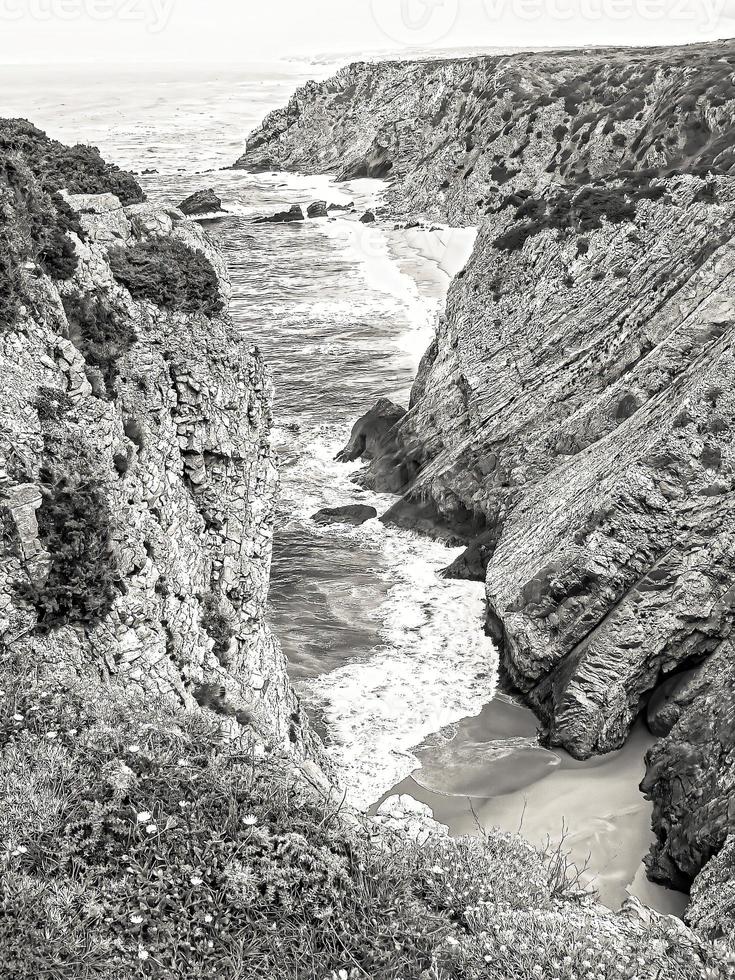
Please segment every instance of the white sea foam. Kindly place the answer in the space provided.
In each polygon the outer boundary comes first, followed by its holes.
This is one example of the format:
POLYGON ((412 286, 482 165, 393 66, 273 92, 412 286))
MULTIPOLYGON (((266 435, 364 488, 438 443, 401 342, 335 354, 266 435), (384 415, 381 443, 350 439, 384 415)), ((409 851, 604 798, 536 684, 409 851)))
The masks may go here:
MULTIPOLYGON (((385 584, 385 599, 376 610, 378 643, 368 656, 301 684, 300 691, 309 703, 319 706, 330 731, 331 751, 352 804, 365 807, 420 765, 411 750, 431 735, 480 710, 495 693, 498 652, 482 630, 483 585, 446 580, 439 574, 460 552, 416 535, 372 521, 356 529, 339 526, 326 530, 308 522, 316 508, 357 502, 371 504, 382 514, 396 501, 393 496, 362 491, 350 479, 360 464, 337 464, 333 457, 346 440, 352 420, 341 425, 323 425, 297 463, 299 498, 290 502, 293 518, 314 534, 354 539, 357 548, 380 553, 377 566, 385 584)), ((376 294, 384 296, 377 312, 389 317, 399 310, 408 330, 395 336, 396 356, 407 353, 415 366, 431 338, 452 275, 469 254, 474 236, 471 231, 456 241, 450 255, 447 232, 390 231, 345 218, 324 226, 348 260, 358 263, 373 308, 376 294)))
POLYGON ((365 807, 420 765, 410 751, 433 733, 479 710, 495 693, 497 652, 482 630, 483 589, 480 583, 462 583, 445 580, 437 574, 455 555, 442 546, 422 541, 410 533, 387 528, 377 532, 371 523, 368 533, 383 533, 383 551, 395 560, 388 596, 377 612, 381 620, 380 635, 383 643, 366 662, 350 664, 306 684, 306 691, 322 706, 334 743, 330 752, 338 764, 351 802, 365 807))

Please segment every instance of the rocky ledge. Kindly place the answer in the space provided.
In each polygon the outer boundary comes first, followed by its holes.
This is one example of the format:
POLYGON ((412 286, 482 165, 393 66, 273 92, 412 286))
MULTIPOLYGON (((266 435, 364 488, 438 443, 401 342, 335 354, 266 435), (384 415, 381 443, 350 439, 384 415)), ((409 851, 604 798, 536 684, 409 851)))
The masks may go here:
MULTIPOLYGON (((657 842, 648 865, 654 877, 685 888, 734 831, 731 704, 726 696, 735 598, 735 349, 735 251, 731 240, 735 211, 735 43, 719 42, 685 48, 572 51, 426 62, 351 65, 326 82, 308 84, 254 133, 238 166, 257 169, 261 164, 348 177, 389 177, 388 208, 399 220, 430 218, 480 226, 474 254, 451 287, 445 316, 419 370, 408 411, 374 430, 365 484, 401 495, 383 519, 470 546, 451 573, 486 579, 488 628, 501 645, 506 680, 536 708, 548 739, 580 758, 620 748, 641 710, 664 683, 674 691, 658 731, 671 731, 649 756, 645 790, 654 800, 657 842)), ((354 434, 344 458, 365 452, 373 432, 369 423, 354 434)))

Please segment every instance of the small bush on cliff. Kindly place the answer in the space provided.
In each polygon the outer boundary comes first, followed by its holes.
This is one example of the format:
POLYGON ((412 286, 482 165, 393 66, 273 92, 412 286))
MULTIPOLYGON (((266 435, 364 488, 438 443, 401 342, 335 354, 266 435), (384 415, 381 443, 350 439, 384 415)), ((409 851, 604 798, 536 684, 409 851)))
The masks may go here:
POLYGON ((217 276, 209 261, 202 253, 191 250, 181 242, 163 236, 136 243, 128 249, 120 247, 110 250, 109 257, 111 267, 117 280, 127 287, 133 297, 139 300, 148 300, 163 308, 212 316, 222 311, 224 305, 220 294, 217 276))
MULTIPOLYGON (((118 593, 118 575, 110 544, 110 514, 100 486, 83 474, 47 469, 41 473, 43 501, 38 512, 39 536, 52 561, 45 580, 38 582, 32 580, 19 585, 19 595, 34 605, 38 615, 38 631, 47 632, 59 626, 71 624, 92 625, 108 614, 118 593)), ((57 405, 54 419, 60 410, 57 405)), ((44 395, 44 406, 49 400, 44 395)))
POLYGON ((222 665, 227 667, 230 644, 235 635, 234 623, 231 616, 224 610, 222 598, 213 593, 208 593, 200 600, 201 612, 201 620, 203 628, 215 643, 214 652, 222 665))
POLYGON ((643 198, 655 199, 664 195, 663 187, 649 185, 650 175, 613 186, 585 186, 576 191, 566 189, 554 192, 547 198, 534 198, 525 192, 506 198, 504 205, 516 205, 514 217, 518 223, 494 239, 493 244, 496 248, 507 251, 513 251, 522 247, 528 239, 544 230, 555 229, 566 231, 584 232, 601 227, 603 219, 612 222, 621 222, 635 219, 637 204, 643 198))
POLYGON ((70 330, 70 338, 82 353, 89 364, 99 369, 104 381, 108 397, 113 394, 114 383, 119 373, 118 360, 130 350, 137 340, 134 324, 124 310, 116 310, 110 306, 109 299, 102 290, 87 293, 74 293, 62 299, 70 330))

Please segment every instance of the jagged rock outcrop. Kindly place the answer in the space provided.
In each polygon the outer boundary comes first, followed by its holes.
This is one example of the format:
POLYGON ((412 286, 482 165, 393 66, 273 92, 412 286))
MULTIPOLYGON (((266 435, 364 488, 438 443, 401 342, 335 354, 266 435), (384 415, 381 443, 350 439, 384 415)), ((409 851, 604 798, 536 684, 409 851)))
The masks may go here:
MULTIPOLYGON (((313 743, 286 675, 284 658, 265 621, 277 472, 270 441, 272 385, 258 349, 244 345, 225 313, 230 290, 224 260, 198 225, 146 203, 125 204, 113 193, 47 195, 44 175, 36 177, 27 169, 21 140, 3 151, 2 229, 11 263, 2 269, 3 322, 0 334, 0 511, 4 536, 0 566, 0 644, 6 658, 95 678, 116 679, 153 696, 171 695, 186 707, 201 704, 246 727, 259 742, 303 756, 313 743), (64 220, 39 262, 27 237, 64 220)), ((45 143, 34 130, 34 162, 43 157, 45 143)), ((66 171, 80 165, 70 150, 66 171)))
POLYGON ((222 212, 222 202, 212 188, 197 191, 180 203, 179 208, 185 216, 197 216, 222 212))
POLYGON ((328 209, 326 201, 316 201, 307 206, 307 218, 312 219, 319 218, 328 216, 328 209))
POLYGON ((380 398, 372 408, 354 424, 347 445, 337 454, 336 459, 342 462, 350 462, 359 459, 367 460, 382 459, 394 448, 393 435, 394 427, 406 415, 406 410, 387 398, 380 398))
POLYGON ((374 507, 363 505, 346 505, 339 507, 322 509, 313 515, 312 519, 315 523, 327 525, 332 524, 348 524, 359 526, 377 517, 378 513, 374 507))
POLYGON ((732 871, 735 866, 735 836, 731 836, 718 854, 712 858, 697 878, 692 891, 692 901, 688 910, 688 918, 693 927, 712 938, 729 940, 731 946, 735 947, 735 878, 732 871))
POLYGON ((277 212, 269 216, 262 216, 254 219, 254 224, 273 223, 283 223, 300 222, 305 220, 303 211, 300 205, 294 205, 286 211, 277 212))
MULTIPOLYGON (((390 178, 387 207, 402 220, 429 218, 480 226, 473 256, 450 290, 445 316, 419 370, 408 413, 391 428, 389 446, 367 469, 365 485, 402 494, 383 519, 474 546, 453 572, 471 577, 486 571, 489 628, 502 645, 505 675, 539 712, 548 740, 581 757, 618 748, 650 695, 672 676, 697 668, 715 655, 730 662, 735 590, 735 311, 733 229, 735 214, 735 43, 719 42, 682 48, 570 51, 404 64, 352 65, 328 81, 306 85, 252 135, 239 167, 256 167, 265 156, 283 169, 390 178)), ((688 883, 732 832, 732 813, 722 807, 731 786, 727 725, 714 722, 710 692, 677 695, 666 722, 672 732, 649 761, 659 845, 650 864, 671 882, 688 883), (676 775, 694 743, 700 745, 681 800, 676 775), (694 732, 709 732, 703 747, 694 732)))
POLYGON ((661 739, 648 753, 646 775, 641 789, 654 800, 653 826, 658 839, 647 860, 649 876, 687 889, 701 869, 723 848, 727 839, 735 834, 735 648, 731 639, 724 642, 708 662, 698 681, 698 695, 684 711, 668 737, 661 739))

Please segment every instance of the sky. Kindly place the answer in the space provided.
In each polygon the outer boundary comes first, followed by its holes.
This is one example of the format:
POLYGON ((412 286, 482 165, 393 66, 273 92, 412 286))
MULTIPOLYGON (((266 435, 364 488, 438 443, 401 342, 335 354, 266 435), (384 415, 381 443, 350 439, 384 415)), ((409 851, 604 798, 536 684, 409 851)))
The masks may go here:
POLYGON ((241 65, 283 57, 350 56, 385 54, 410 56, 417 49, 567 46, 598 44, 663 44, 702 41, 735 36, 735 0, 258 0, 86 0, 0 0, 0 64, 46 63, 144 64, 169 63, 241 65))

